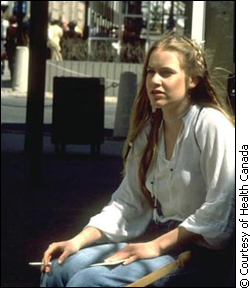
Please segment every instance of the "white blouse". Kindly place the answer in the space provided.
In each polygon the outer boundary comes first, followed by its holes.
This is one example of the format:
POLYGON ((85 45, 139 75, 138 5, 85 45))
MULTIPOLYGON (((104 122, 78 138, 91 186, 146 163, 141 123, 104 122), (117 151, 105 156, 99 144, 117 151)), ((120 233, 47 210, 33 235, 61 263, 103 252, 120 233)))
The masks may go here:
MULTIPOLYGON (((165 145, 163 129, 160 129, 159 150, 156 163, 149 169, 146 182, 146 186, 153 196, 157 198, 161 205, 162 215, 155 215, 159 222, 164 222, 171 220, 181 221, 180 225, 189 231, 202 235, 204 239, 197 244, 215 249, 220 249, 226 246, 234 230, 235 204, 235 141, 234 127, 222 113, 212 108, 203 108, 199 115, 200 107, 194 104, 188 113, 183 117, 184 127, 176 142, 171 160, 166 160, 165 153, 165 145)), ((98 214, 91 218, 87 226, 95 227, 103 231, 109 240, 116 242, 124 241, 141 235, 146 229, 153 216, 153 211, 140 189, 138 174, 138 168, 143 150, 146 144, 150 128, 148 123, 137 138, 130 151, 127 161, 126 174, 120 186, 112 196, 110 203, 98 214)))

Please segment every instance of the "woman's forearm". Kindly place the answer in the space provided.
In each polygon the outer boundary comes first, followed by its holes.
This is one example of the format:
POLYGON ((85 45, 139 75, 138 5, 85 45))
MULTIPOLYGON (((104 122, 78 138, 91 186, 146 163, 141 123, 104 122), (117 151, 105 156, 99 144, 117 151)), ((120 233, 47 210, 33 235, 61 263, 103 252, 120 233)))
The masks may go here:
POLYGON ((92 244, 96 242, 97 241, 104 239, 105 237, 104 233, 100 230, 94 227, 88 226, 89 227, 85 227, 80 233, 75 236, 72 240, 78 242, 80 247, 82 248, 92 244))
POLYGON ((198 234, 189 231, 182 227, 178 227, 173 230, 159 237, 154 240, 158 246, 160 250, 161 255, 172 250, 173 249, 182 246, 184 246, 201 238, 202 238, 202 236, 198 234))

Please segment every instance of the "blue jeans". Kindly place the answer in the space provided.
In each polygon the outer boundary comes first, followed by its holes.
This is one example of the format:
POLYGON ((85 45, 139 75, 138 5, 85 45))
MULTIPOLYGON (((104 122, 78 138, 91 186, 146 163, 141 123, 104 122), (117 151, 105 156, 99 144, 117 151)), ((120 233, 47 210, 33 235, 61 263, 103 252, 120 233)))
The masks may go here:
MULTIPOLYGON (((114 243, 110 244, 106 244, 85 248, 70 257, 60 266, 55 259, 52 263, 51 272, 48 274, 43 274, 41 278, 41 287, 123 287, 137 280, 155 270, 162 267, 176 259, 180 253, 188 248, 181 248, 168 255, 163 255, 159 257, 151 259, 146 259, 138 260, 128 265, 124 265, 120 264, 116 266, 102 266, 90 267, 91 264, 101 262, 109 256, 113 254, 118 250, 127 245, 127 243, 114 243)), ((173 227, 173 220, 172 223, 159 228, 151 230, 152 239, 158 236, 153 232, 158 230, 159 234, 165 233, 179 224, 176 221, 173 227)), ((186 270, 179 271, 182 274, 188 273, 193 274, 196 266, 202 265, 197 261, 197 265, 194 264, 186 270)), ((201 255, 203 249, 198 248, 199 259, 207 259, 201 255)), ((165 281, 163 286, 159 285, 158 287, 164 287, 168 281, 165 277, 165 281)), ((174 280, 171 277, 169 277, 169 281, 174 280)), ((182 288, 186 286, 178 286, 182 288)), ((173 275, 176 276, 178 272, 173 275)))
POLYGON ((60 265, 55 261, 53 261, 51 273, 43 275, 41 285, 43 287, 122 287, 134 281, 174 260, 174 258, 168 255, 164 255, 155 259, 145 259, 134 262, 128 265, 106 266, 89 267, 90 264, 102 261, 110 255, 111 255, 119 249, 123 248, 127 243, 120 243, 118 244, 110 244, 100 245, 83 249, 76 254, 69 257, 64 264, 60 265))

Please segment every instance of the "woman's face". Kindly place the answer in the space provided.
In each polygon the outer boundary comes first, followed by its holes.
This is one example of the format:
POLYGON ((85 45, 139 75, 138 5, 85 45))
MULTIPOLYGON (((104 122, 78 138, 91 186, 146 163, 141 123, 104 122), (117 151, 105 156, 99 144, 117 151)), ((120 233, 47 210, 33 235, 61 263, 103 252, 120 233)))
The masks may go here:
POLYGON ((148 96, 152 106, 156 108, 162 108, 168 106, 173 108, 186 101, 189 102, 187 95, 188 88, 192 88, 196 85, 191 81, 191 78, 186 75, 185 71, 181 67, 180 58, 178 52, 172 51, 165 51, 157 49, 151 53, 147 69, 146 86, 148 96))

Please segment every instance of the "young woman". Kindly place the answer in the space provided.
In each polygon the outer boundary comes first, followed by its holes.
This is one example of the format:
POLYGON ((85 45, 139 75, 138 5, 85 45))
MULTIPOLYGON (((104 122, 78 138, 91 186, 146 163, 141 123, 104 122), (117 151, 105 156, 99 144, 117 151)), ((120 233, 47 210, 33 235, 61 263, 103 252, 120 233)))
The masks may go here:
MULTIPOLYGON (((124 286, 165 265, 175 259, 180 252, 190 248, 204 262, 207 258, 203 255, 211 255, 217 260, 217 250, 223 251, 227 246, 234 231, 234 130, 233 119, 224 103, 211 84, 204 55, 199 45, 187 38, 167 34, 152 46, 145 61, 141 86, 132 111, 130 130, 124 149, 124 179, 107 206, 97 215, 91 218, 89 223, 80 233, 70 240, 51 244, 44 253, 41 286, 60 287, 115 287, 124 286), (122 264, 111 266, 89 266, 94 263, 103 261, 110 262, 121 260, 126 259, 122 264), (60 256, 50 266, 49 262, 58 251, 60 256)), ((165 279, 165 286, 169 280, 165 279)))

